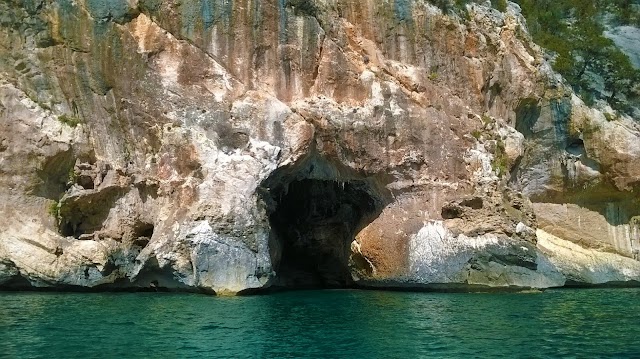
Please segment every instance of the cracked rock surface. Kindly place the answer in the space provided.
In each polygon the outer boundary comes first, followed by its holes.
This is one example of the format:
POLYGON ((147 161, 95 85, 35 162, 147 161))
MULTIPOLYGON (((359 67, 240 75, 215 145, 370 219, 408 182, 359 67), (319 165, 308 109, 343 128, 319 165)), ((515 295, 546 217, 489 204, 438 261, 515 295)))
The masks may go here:
POLYGON ((504 14, 478 3, 467 5, 468 18, 446 13, 424 1, 272 1, 39 0, 21 1, 0 1, 0 288, 19 288, 179 290, 231 294, 281 287, 334 287, 363 286, 447 289, 555 287, 570 284, 634 283, 640 279, 637 255, 639 246, 640 130, 637 119, 621 116, 612 122, 605 109, 588 108, 552 71, 540 48, 531 42, 518 7, 511 3, 504 14))

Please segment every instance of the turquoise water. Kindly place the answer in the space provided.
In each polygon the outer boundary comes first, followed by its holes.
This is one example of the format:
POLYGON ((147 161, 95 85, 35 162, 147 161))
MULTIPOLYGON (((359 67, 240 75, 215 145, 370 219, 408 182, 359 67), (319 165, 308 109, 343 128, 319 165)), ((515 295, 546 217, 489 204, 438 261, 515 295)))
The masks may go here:
POLYGON ((481 358, 640 357, 640 289, 590 289, 586 290, 550 290, 543 293, 453 294, 340 290, 330 291, 304 291, 245 297, 212 297, 203 295, 147 293, 126 294, 122 293, 83 294, 75 293, 0 293, 0 357, 19 358, 270 358, 307 357, 392 358, 447 357, 481 358))

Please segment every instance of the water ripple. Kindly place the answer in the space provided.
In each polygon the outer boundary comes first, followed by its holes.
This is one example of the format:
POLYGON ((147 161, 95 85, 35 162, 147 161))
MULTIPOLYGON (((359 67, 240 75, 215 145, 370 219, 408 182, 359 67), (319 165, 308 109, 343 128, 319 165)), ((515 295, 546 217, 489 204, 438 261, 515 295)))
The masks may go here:
POLYGON ((405 293, 369 291, 305 291, 253 297, 223 298, 182 294, 111 294, 0 293, 0 357, 17 358, 61 357, 68 358, 120 357, 135 358, 171 357, 210 358, 318 358, 331 357, 376 358, 467 357, 476 358, 636 357, 640 351, 634 344, 640 329, 640 289, 593 289, 589 290, 552 290, 539 294, 473 294, 405 293))

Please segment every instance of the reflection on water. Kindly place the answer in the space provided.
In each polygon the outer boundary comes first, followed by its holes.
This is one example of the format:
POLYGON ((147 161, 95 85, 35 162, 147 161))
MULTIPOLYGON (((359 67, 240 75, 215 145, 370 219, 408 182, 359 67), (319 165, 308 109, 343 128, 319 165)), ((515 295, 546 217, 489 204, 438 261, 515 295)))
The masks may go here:
POLYGON ((598 356, 631 357, 639 352, 633 345, 640 330, 640 289, 595 289, 591 290, 554 290, 539 294, 472 294, 408 293, 346 290, 289 292, 263 296, 219 298, 193 294, 110 294, 0 293, 0 357, 19 358, 44 357, 86 358, 93 357, 166 357, 171 358, 252 357, 352 357, 356 358, 419 357, 589 357, 598 356))

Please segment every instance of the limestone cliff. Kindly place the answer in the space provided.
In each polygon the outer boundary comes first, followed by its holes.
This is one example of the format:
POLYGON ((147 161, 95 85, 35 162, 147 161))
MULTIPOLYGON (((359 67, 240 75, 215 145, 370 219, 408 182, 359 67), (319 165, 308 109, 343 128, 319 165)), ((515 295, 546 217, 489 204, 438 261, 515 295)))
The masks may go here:
POLYGON ((463 12, 443 13, 441 9, 421 0, 356 1, 338 0, 198 0, 176 1, 144 0, 0 1, 0 286, 7 288, 44 287, 71 289, 163 288, 233 294, 272 287, 321 287, 368 286, 429 288, 548 287, 576 284, 638 281, 640 264, 637 260, 640 169, 640 134, 637 120, 623 116, 613 119, 608 113, 585 106, 552 70, 541 49, 531 41, 517 5, 510 3, 504 13, 483 4, 469 4, 463 12))

